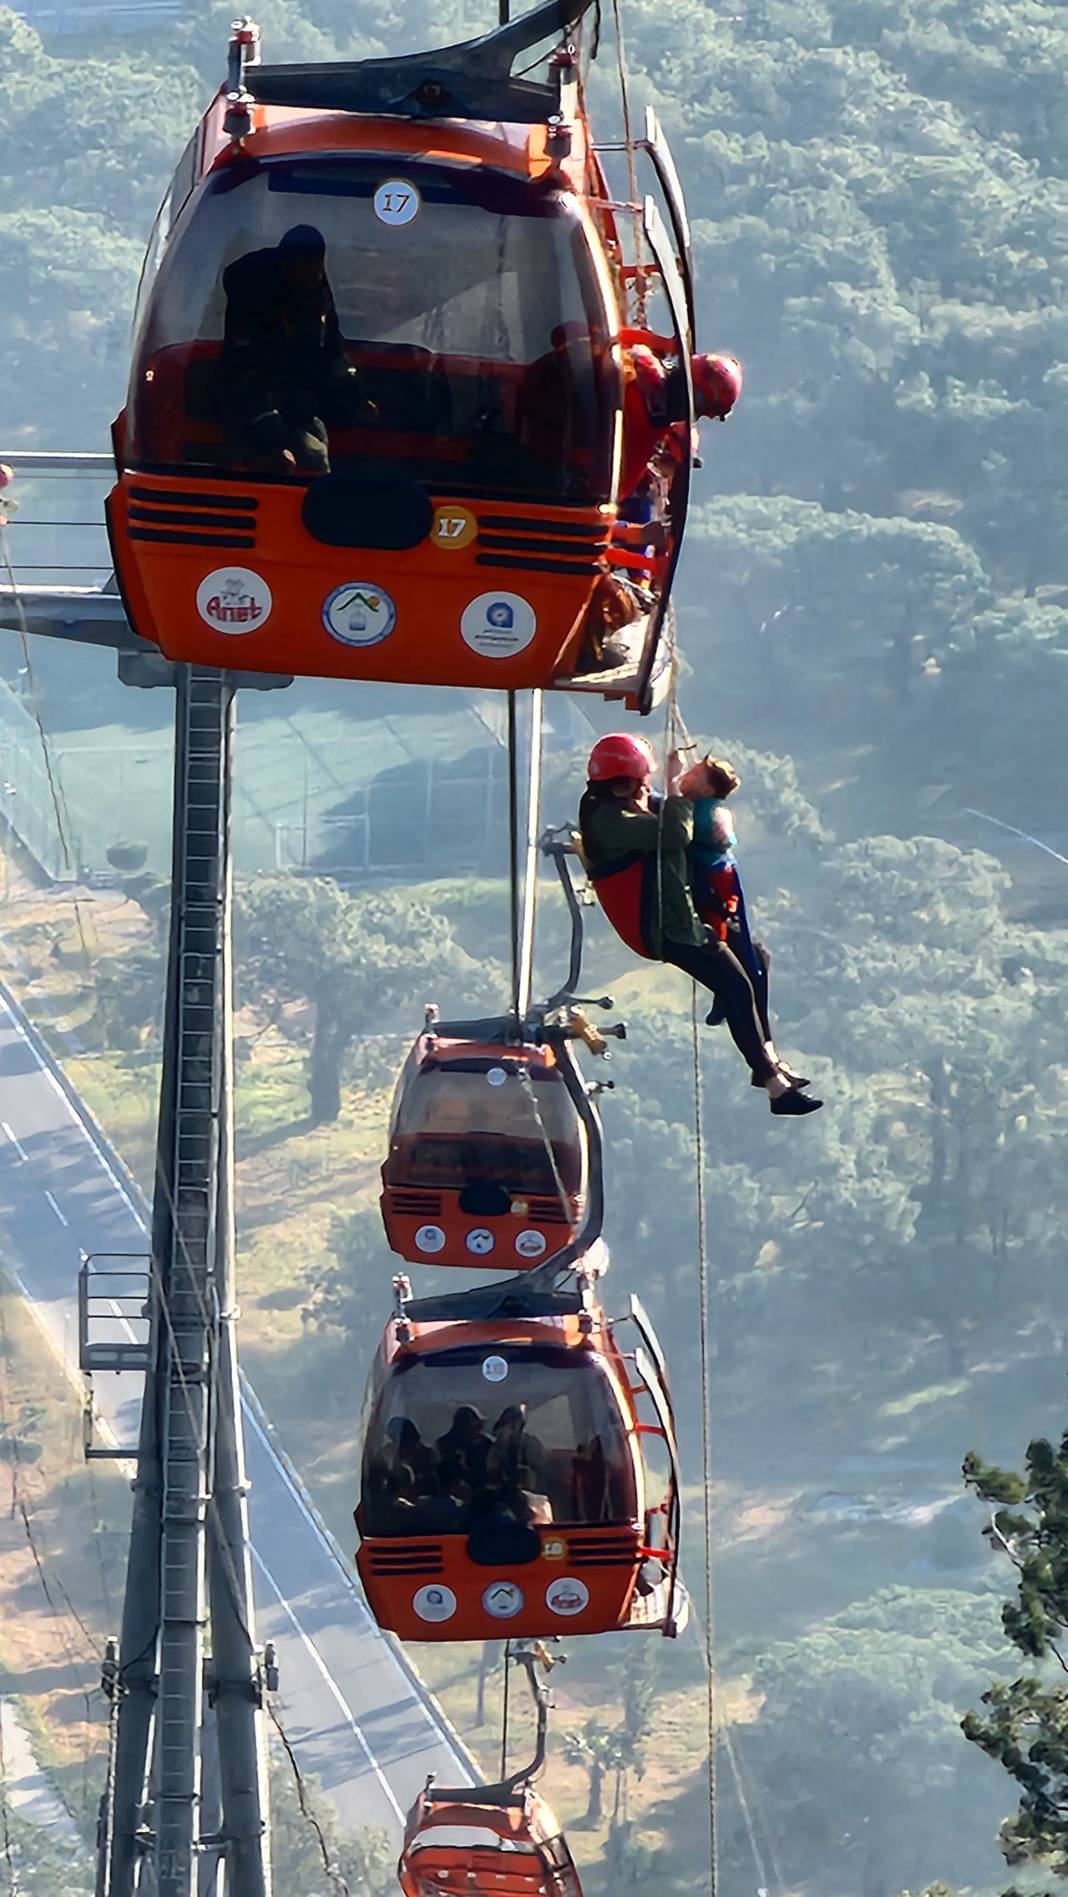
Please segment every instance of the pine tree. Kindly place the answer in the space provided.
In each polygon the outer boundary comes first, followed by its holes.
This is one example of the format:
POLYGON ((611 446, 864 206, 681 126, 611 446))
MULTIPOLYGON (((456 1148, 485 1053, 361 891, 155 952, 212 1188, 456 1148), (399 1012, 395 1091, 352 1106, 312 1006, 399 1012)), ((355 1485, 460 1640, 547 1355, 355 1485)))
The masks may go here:
POLYGON ((983 1697, 983 1713, 970 1712, 961 1724, 966 1737, 1004 1767, 1019 1788, 1019 1811, 1002 1826, 1002 1847, 1009 1864, 1045 1866, 1058 1878, 1068 1878, 1068 1689, 1051 1670, 1053 1661, 1068 1674, 1062 1643, 1068 1627, 1068 1431, 1057 1448, 1043 1438, 1029 1443, 1024 1477, 986 1464, 973 1453, 964 1460, 964 1481, 995 1508, 986 1535, 1017 1570, 1017 1595, 1003 1606, 1002 1619, 1007 1639, 1033 1666, 1014 1680, 995 1683, 983 1697))

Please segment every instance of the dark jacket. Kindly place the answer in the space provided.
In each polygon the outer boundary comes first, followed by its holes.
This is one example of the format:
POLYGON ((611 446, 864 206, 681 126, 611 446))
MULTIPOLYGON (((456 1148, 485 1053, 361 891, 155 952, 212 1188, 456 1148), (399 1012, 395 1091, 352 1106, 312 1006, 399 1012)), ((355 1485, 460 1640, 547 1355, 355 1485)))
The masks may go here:
POLYGON ((345 367, 344 347, 332 292, 326 277, 308 292, 287 281, 279 251, 272 247, 249 253, 228 266, 223 275, 226 303, 223 361, 227 382, 240 407, 277 408, 296 390, 315 392, 327 376, 339 374, 345 367))
POLYGON ((585 860, 599 902, 618 933, 636 953, 660 960, 665 940, 691 945, 704 943, 706 936, 691 899, 688 851, 693 829, 693 803, 682 797, 653 798, 650 811, 637 810, 591 785, 580 802, 579 820, 585 860))

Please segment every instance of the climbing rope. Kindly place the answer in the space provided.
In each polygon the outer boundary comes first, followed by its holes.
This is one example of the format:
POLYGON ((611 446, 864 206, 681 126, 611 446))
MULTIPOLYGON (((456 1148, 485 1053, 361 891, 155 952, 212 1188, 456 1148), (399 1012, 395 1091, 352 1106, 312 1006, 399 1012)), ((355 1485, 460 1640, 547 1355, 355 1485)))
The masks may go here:
POLYGON ((507 1763, 509 1744, 511 1643, 506 1640, 504 1649, 503 1664, 504 1668, 503 1685, 502 1726, 500 1766, 500 1778, 503 1783, 507 1775, 507 1763))
POLYGON ((647 296, 644 272, 644 254, 642 217, 640 208, 630 109, 626 55, 619 0, 613 0, 613 11, 617 70, 620 87, 628 181, 628 195, 632 210, 635 252, 633 281, 637 327, 647 327, 647 296))
POLYGON ((696 982, 691 984, 691 1019, 694 1125, 696 1147, 695 1188, 697 1232, 701 1379, 704 1546, 705 1638, 709 1751, 707 1772, 710 1897, 717 1897, 719 1871, 717 1813, 717 1754, 718 1730, 717 1681, 714 1646, 713 1553, 712 1528, 712 1472, 709 1266, 708 1262, 698 990, 696 982))
POLYGON ((537 892, 537 849, 540 808, 543 718, 543 696, 539 690, 531 693, 530 756, 528 770, 525 811, 526 833, 522 851, 520 836, 521 831, 517 697, 513 691, 508 692, 509 849, 511 980, 511 1007, 517 1029, 521 1029, 530 1005, 537 892))

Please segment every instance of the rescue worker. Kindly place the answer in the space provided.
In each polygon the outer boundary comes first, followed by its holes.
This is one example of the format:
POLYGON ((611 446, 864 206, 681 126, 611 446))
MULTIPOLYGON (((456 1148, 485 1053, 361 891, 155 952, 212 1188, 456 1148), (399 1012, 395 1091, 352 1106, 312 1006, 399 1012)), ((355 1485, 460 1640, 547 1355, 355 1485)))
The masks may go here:
POLYGON ((772 1115, 801 1116, 818 1110, 822 1103, 807 1096, 783 1071, 773 1047, 769 1051, 749 975, 730 947, 700 921, 691 896, 689 850, 693 836, 693 803, 676 788, 682 762, 676 753, 668 761, 668 793, 662 800, 649 789, 656 761, 648 742, 625 733, 600 738, 589 757, 587 789, 580 804, 579 821, 584 857, 598 901, 619 936, 637 955, 675 965, 714 994, 731 1035, 750 1069, 752 1084, 767 1091, 772 1115))
POLYGON ((370 414, 374 406, 360 402, 357 371, 348 363, 325 263, 325 240, 313 225, 295 225, 283 235, 278 245, 251 252, 231 263, 222 274, 227 303, 221 365, 226 416, 240 453, 258 467, 323 474, 330 472, 328 423, 356 420, 362 406, 370 414))
MULTIPOLYGON (((678 462, 686 451, 685 430, 681 422, 686 406, 682 367, 669 368, 651 345, 638 342, 624 352, 624 443, 620 498, 639 507, 648 501, 648 484, 656 478, 658 461, 678 462)), ((743 381, 742 367, 734 356, 723 354, 698 354, 690 358, 696 420, 727 420, 740 395, 743 381)), ((641 518, 624 506, 625 518, 641 518)), ((696 440, 688 444, 696 459, 696 440)))
MULTIPOLYGON (((751 935, 744 894, 735 853, 737 838, 727 800, 740 786, 741 778, 731 764, 710 754, 683 770, 678 780, 678 792, 693 802, 693 839, 690 850, 691 887, 698 916, 720 940, 727 943, 750 976, 767 1048, 784 1076, 799 1088, 809 1085, 807 1079, 797 1074, 775 1051, 769 1013, 768 953, 751 935)), ((711 1025, 726 1017, 715 1007, 709 1019, 711 1025)))

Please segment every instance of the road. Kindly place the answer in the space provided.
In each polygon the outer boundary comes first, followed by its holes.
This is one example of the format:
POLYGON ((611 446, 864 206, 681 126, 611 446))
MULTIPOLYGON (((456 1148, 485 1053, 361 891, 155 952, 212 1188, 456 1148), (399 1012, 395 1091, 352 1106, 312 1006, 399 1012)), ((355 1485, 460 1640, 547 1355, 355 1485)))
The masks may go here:
MULTIPOLYGON (((471 1772, 462 1748, 389 1640, 376 1628, 350 1575, 270 1440, 269 1428, 252 1399, 245 1408, 258 1638, 276 1642, 281 1673, 278 1708, 301 1767, 321 1780, 346 1828, 379 1825, 398 1838, 403 1816, 431 1770, 446 1783, 470 1783, 471 1772)), ((147 1242, 142 1209, 12 997, 0 987, 0 1250, 59 1355, 76 1372, 78 1352, 76 1286, 81 1252, 146 1254, 147 1242)), ((141 1376, 126 1373, 95 1377, 96 1412, 119 1445, 136 1442, 141 1376)))

